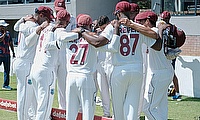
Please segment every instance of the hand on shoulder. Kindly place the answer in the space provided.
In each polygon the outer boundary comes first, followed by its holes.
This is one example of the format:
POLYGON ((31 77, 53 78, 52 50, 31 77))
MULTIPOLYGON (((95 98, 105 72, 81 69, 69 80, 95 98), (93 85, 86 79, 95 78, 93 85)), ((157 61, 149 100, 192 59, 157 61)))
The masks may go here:
POLYGON ((121 18, 119 21, 119 23, 124 24, 124 25, 129 27, 131 23, 131 21, 127 18, 121 18))

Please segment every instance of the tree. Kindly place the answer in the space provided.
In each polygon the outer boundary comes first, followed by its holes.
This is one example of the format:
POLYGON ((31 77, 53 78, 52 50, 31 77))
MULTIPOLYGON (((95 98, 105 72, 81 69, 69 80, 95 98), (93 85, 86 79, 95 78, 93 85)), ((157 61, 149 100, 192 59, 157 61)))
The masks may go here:
POLYGON ((126 0, 132 3, 135 3, 139 5, 140 9, 151 9, 151 0, 126 0))

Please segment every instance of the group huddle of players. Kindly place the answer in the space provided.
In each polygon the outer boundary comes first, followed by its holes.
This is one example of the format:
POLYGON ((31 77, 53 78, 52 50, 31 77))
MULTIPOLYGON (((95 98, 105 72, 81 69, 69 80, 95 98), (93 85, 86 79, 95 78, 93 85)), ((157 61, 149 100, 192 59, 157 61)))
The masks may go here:
MULTIPOLYGON (((167 89, 171 82, 174 74, 174 70, 171 64, 171 60, 167 59, 166 55, 169 49, 173 49, 167 44, 170 38, 168 34, 163 34, 170 25, 162 21, 157 23, 158 16, 152 11, 139 12, 139 8, 137 4, 131 3, 124 1, 118 2, 114 12, 117 19, 111 21, 105 16, 101 16, 97 21, 97 27, 93 28, 93 19, 87 14, 79 14, 75 19, 67 12, 64 0, 55 0, 54 5, 55 12, 50 8, 46 6, 41 6, 35 9, 34 15, 29 15, 18 20, 14 26, 14 30, 19 32, 16 60, 14 62, 14 68, 17 78, 17 111, 19 120, 35 119, 38 120, 46 120, 51 119, 50 116, 55 90, 56 78, 58 83, 58 95, 59 109, 66 109, 66 120, 75 120, 77 116, 78 112, 83 112, 82 116, 83 120, 94 120, 95 102, 98 83, 103 101, 104 117, 111 117, 110 110, 110 93, 112 103, 114 120, 134 120, 139 119, 142 110, 148 119, 161 120, 167 120, 167 89)), ((179 54, 176 49, 172 54, 176 57, 179 54)), ((163 20, 170 16, 164 15, 163 20)), ((178 44, 178 35, 175 43, 178 44)))

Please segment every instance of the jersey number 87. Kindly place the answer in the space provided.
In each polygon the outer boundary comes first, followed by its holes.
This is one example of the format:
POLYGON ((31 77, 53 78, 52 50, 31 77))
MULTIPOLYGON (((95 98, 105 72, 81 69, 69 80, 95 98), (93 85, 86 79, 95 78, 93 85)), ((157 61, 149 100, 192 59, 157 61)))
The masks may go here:
POLYGON ((135 50, 138 42, 139 36, 139 34, 130 34, 130 38, 129 40, 129 37, 128 36, 124 34, 124 36, 123 34, 120 38, 120 51, 121 55, 126 56, 128 56, 130 53, 132 48, 132 55, 136 54, 135 53, 135 50), (129 45, 130 41, 130 39, 131 39, 133 38, 134 40, 132 47, 131 49, 131 46, 129 45))

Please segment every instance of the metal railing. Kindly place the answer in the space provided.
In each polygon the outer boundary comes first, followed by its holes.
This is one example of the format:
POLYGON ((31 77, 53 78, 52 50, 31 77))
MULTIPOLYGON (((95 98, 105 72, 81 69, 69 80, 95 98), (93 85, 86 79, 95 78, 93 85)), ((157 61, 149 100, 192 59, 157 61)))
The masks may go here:
POLYGON ((0 0, 0 5, 4 5, 13 4, 21 4, 34 3, 44 3, 53 2, 54 0, 53 1, 49 0, 0 0))
MULTIPOLYGON (((22 4, 35 3, 45 3, 54 2, 54 0, 0 0, 0 5, 4 5, 13 4, 22 4)), ((70 2, 70 0, 66 0, 66 2, 70 2)))

